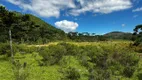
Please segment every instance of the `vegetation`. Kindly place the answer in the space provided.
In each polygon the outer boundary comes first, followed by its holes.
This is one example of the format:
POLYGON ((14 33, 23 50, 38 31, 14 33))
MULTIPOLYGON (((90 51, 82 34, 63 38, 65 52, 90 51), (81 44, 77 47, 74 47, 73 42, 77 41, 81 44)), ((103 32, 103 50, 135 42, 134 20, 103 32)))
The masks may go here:
POLYGON ((35 47, 37 46, 19 45, 14 45, 16 46, 15 51, 15 64, 11 64, 7 55, 8 50, 5 54, 1 54, 0 60, 1 62, 1 67, 0 71, 1 73, 4 69, 5 71, 6 72, 0 74, 1 78, 1 80, 7 80, 11 79, 22 80, 41 80, 39 79, 46 80, 96 80, 100 80, 105 79, 114 80, 118 79, 123 80, 141 80, 141 70, 142 66, 141 64, 141 60, 138 55, 139 53, 135 52, 134 48, 130 47, 128 42, 123 43, 119 42, 116 43, 112 42, 107 43, 103 44, 105 42, 101 42, 97 44, 95 43, 91 45, 84 45, 73 43, 62 43, 54 44, 47 46, 35 47))
POLYGON ((142 43, 142 25, 137 25, 134 30, 133 36, 134 34, 133 38, 135 41, 134 45, 138 46, 139 45, 142 43))
POLYGON ((5 7, 0 7, 0 80, 142 80, 142 58, 141 60, 142 47, 141 43, 142 39, 142 33, 141 29, 142 29, 141 25, 135 26, 133 38, 131 33, 116 32, 112 32, 104 35, 95 35, 95 33, 91 34, 87 32, 82 33, 74 32, 70 32, 66 34, 65 32, 52 26, 48 24, 36 17, 32 15, 28 14, 20 14, 22 13, 8 11, 5 7), (9 38, 10 36, 11 45, 9 45, 9 38), (11 64, 11 58, 13 58, 13 62, 11 64), (68 41, 66 42, 58 42, 60 41, 68 41), (12 39, 14 43, 12 45, 12 39), (134 42, 130 40, 134 40, 134 42), (34 45, 39 44, 41 45, 34 45), (51 42, 53 43, 48 43, 51 42))
POLYGON ((9 33, 8 35, 9 29, 12 33, 12 38, 14 42, 19 43, 28 43, 32 44, 33 43, 40 44, 44 44, 52 41, 69 40, 69 39, 73 41, 83 42, 88 41, 88 42, 101 41, 105 41, 109 39, 124 39, 129 40, 131 39, 131 35, 130 33, 114 32, 103 35, 95 35, 95 33, 91 33, 85 32, 81 33, 75 32, 70 32, 66 35, 63 31, 54 27, 40 19, 30 14, 22 14, 17 12, 13 12, 6 10, 6 8, 1 6, 0 9, 1 13, 0 16, 0 31, 1 31, 0 35, 3 35, 1 36, 0 37, 0 42, 7 42, 9 39, 9 33))
POLYGON ((65 32, 61 30, 56 28, 40 19, 30 14, 22 14, 18 12, 14 12, 8 11, 5 7, 1 6, 0 9, 1 13, 0 11, 0 31, 1 31, 0 35, 3 35, 1 36, 0 37, 0 42, 7 42, 9 39, 9 35, 11 34, 8 34, 9 30, 11 31, 12 35, 12 40, 17 43, 21 43, 36 44, 44 44, 49 42, 58 41, 69 41, 86 42, 102 41, 106 41, 112 39, 131 40, 132 36, 132 34, 130 33, 117 32, 113 32, 102 35, 97 35, 94 33, 83 32, 83 33, 74 32, 70 32, 66 34, 65 32))
POLYGON ((116 40, 120 39, 118 40, 131 40, 132 38, 132 33, 126 33, 118 31, 114 31, 109 33, 108 33, 104 35, 105 37, 109 39, 114 40, 114 39, 116 40))
POLYGON ((47 43, 51 41, 64 40, 66 39, 66 35, 62 30, 58 29, 57 29, 54 27, 46 23, 40 19, 32 15, 28 14, 20 14, 22 13, 8 11, 5 7, 1 6, 0 9, 0 31, 1 31, 0 35, 3 35, 1 36, 0 37, 0 42, 7 42, 9 39, 9 34, 8 36, 9 29, 12 33, 12 37, 14 42, 19 43, 37 43, 41 44, 43 43, 47 43))

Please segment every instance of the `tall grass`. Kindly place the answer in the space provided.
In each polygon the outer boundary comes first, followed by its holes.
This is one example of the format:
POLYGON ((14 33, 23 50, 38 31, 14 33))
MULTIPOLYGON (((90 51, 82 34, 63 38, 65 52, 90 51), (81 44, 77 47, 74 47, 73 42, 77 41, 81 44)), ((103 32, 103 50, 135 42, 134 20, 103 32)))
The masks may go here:
POLYGON ((51 44, 47 46, 37 46, 31 45, 33 46, 25 45, 13 45, 15 46, 14 50, 15 56, 15 64, 10 64, 9 58, 10 57, 6 56, 8 53, 8 51, 4 51, 9 49, 1 44, 2 47, 0 49, 0 53, 3 52, 1 55, 0 60, 1 61, 0 66, 0 80, 52 80, 119 80, 141 80, 141 76, 142 70, 141 60, 138 55, 139 53, 131 46, 130 45, 131 42, 122 41, 118 42, 110 41, 106 41, 108 42, 94 42, 90 43, 86 42, 80 43, 69 42, 65 43, 61 43, 51 44))

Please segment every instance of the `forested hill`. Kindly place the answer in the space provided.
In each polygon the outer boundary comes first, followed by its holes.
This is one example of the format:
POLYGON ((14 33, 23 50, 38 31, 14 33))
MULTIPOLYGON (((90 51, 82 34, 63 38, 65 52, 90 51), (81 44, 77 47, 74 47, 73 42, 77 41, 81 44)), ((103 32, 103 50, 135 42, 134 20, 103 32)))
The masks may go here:
POLYGON ((0 38, 0 42, 5 42, 9 40, 9 36, 8 31, 10 28, 12 32, 12 35, 13 41, 21 43, 21 42, 32 43, 46 43, 52 41, 63 40, 67 39, 65 32, 61 30, 56 28, 49 24, 45 22, 39 18, 33 15, 29 14, 24 14, 17 12, 13 11, 15 12, 8 11, 5 7, 0 7, 0 33, 1 31, 0 36, 1 34, 0 38))
MULTIPOLYGON (((45 43, 49 41, 52 41, 63 40, 67 39, 67 37, 64 31, 62 31, 62 30, 55 27, 46 22, 39 18, 31 14, 25 14, 29 16, 31 21, 35 23, 35 24, 39 26, 40 27, 36 28, 40 30, 37 32, 36 32, 38 36, 38 37, 43 38, 45 38, 41 41, 44 43, 45 41, 45 43)), ((22 14, 18 12, 14 12, 17 14, 22 15, 22 14)))
POLYGON ((104 34, 105 37, 111 39, 118 39, 127 40, 131 40, 132 36, 132 33, 129 33, 117 31, 115 31, 108 33, 104 34))
POLYGON ((63 40, 67 39, 67 37, 64 31, 53 26, 48 23, 33 15, 29 14, 27 14, 31 17, 29 18, 38 25, 40 25, 40 28, 43 33, 42 32, 43 36, 46 36, 44 37, 48 39, 46 40, 53 41, 59 40, 63 40), (44 33, 45 33, 45 34, 44 35, 44 33))

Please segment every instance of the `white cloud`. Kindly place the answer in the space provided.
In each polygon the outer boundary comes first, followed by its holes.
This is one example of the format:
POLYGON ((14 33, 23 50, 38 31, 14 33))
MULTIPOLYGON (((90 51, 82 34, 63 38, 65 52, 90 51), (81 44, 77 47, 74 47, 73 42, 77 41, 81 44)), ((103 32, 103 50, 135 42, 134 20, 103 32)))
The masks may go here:
POLYGON ((71 13, 70 14, 77 16, 81 14, 81 13, 90 12, 90 11, 94 13, 106 13, 104 14, 108 13, 112 13, 111 12, 123 10, 128 9, 132 7, 132 4, 130 0, 80 0, 80 5, 83 7, 79 9, 75 9, 71 10, 71 13))
POLYGON ((96 13, 111 13, 111 12, 123 10, 128 9, 132 7, 132 3, 131 0, 6 0, 7 1, 13 4, 17 5, 21 8, 25 10, 29 10, 41 16, 46 17, 59 17, 62 10, 63 11, 68 12, 67 14, 71 14, 72 15, 77 16, 83 13, 89 12, 96 13), (75 3, 75 1, 77 1, 78 4, 75 3))
POLYGON ((23 9, 25 10, 29 10, 36 13, 37 14, 44 17, 59 17, 60 15, 60 11, 66 9, 70 8, 74 8, 75 6, 72 0, 67 0, 69 1, 65 0, 29 0, 30 3, 26 3, 22 0, 6 0, 11 3, 19 6, 23 9))
POLYGON ((122 27, 125 27, 126 25, 127 24, 122 24, 122 27))
POLYGON ((137 8, 132 11, 133 12, 135 12, 142 11, 142 7, 138 8, 137 8))
POLYGON ((65 31, 66 32, 71 32, 76 30, 79 25, 78 24, 78 23, 70 21, 64 20, 63 21, 59 21, 55 23, 56 26, 61 29, 65 31))

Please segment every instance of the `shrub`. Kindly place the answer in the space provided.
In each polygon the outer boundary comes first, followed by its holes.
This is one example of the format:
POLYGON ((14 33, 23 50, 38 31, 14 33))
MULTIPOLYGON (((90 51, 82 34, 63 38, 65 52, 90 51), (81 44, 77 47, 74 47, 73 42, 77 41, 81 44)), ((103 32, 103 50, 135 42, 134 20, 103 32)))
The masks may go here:
POLYGON ((64 76, 64 77, 60 79, 62 80, 79 80, 80 79, 80 75, 78 71, 77 70, 77 69, 70 67, 69 67, 64 70, 62 72, 64 76))
POLYGON ((17 50, 17 52, 22 53, 20 54, 25 54, 29 53, 38 52, 38 47, 30 46, 24 44, 20 44, 16 46, 17 50))
POLYGON ((98 80, 98 79, 102 80, 105 79, 110 79, 112 75, 119 76, 124 76, 128 78, 132 77, 134 72, 135 72, 136 69, 139 61, 139 59, 137 55, 137 53, 136 53, 132 50, 125 48, 122 47, 118 45, 110 45, 112 46, 106 45, 92 46, 88 45, 90 46, 81 47, 83 48, 82 55, 80 55, 80 59, 82 64, 83 62, 83 66, 87 67, 88 70, 90 74, 91 79, 93 77, 98 80))
POLYGON ((77 56, 80 52, 80 48, 77 46, 65 43, 61 43, 56 45, 51 45, 47 47, 42 47, 39 52, 40 54, 44 59, 43 59, 46 65, 49 64, 49 65, 58 64, 58 63, 62 58, 64 56, 70 56, 68 55, 73 56, 77 56))
POLYGON ((40 52, 40 54, 43 58, 44 63, 45 61, 45 65, 51 65, 58 64, 58 63, 62 57, 66 54, 66 50, 63 46, 59 45, 54 46, 52 45, 48 47, 41 48, 39 54, 40 52))
MULTIPOLYGON (((0 43, 0 55, 7 55, 9 58, 11 56, 10 47, 9 43, 0 43)), ((12 45, 13 49, 13 53, 16 53, 17 52, 17 48, 15 47, 18 45, 14 44, 12 45)))
POLYGON ((80 52, 80 47, 79 47, 76 45, 71 44, 67 43, 60 43, 57 45, 63 46, 66 50, 66 54, 64 55, 69 55, 74 56, 78 55, 80 52))
POLYGON ((10 54, 10 48, 9 44, 5 43, 1 43, 0 46, 0 53, 1 55, 10 54))

